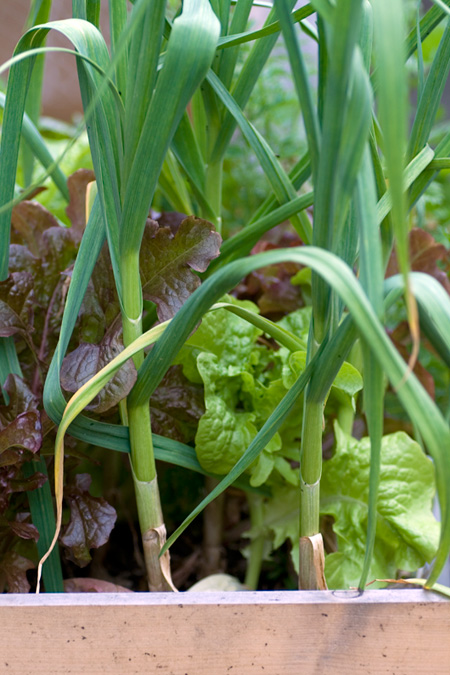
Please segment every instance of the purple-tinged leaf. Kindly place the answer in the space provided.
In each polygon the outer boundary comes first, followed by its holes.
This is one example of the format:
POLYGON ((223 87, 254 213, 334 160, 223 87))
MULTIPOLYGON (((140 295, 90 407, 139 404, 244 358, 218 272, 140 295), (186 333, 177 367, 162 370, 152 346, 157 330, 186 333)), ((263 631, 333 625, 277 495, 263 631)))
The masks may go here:
MULTIPOLYGON (((295 311, 304 305, 301 287, 292 284, 291 280, 301 268, 301 265, 288 261, 283 263, 267 266, 254 271, 245 278, 233 293, 238 298, 244 300, 251 300, 257 304, 262 315, 273 319, 277 319, 286 314, 295 311)), ((287 233, 280 231, 282 236, 278 244, 268 241, 261 241, 252 249, 251 254, 255 254, 266 251, 288 246, 299 246, 302 242, 297 238, 287 237, 287 233)))
POLYGON ((123 586, 108 581, 92 578, 83 577, 79 578, 75 578, 64 580, 64 589, 66 593, 132 593, 133 591, 123 586))
POLYGON ((37 400, 24 381, 16 375, 10 374, 4 384, 9 400, 9 404, 0 406, 0 512, 4 512, 8 506, 10 495, 15 492, 21 492, 34 489, 46 482, 46 477, 39 473, 26 479, 21 475, 20 468, 23 462, 31 458, 30 453, 36 453, 42 446, 42 428, 40 414, 37 408, 37 400))
POLYGON ((41 261, 32 254, 26 246, 18 244, 11 244, 9 254, 9 272, 28 272, 36 282, 41 273, 41 261))
POLYGON ((44 232, 41 241, 41 255, 43 272, 46 277, 46 286, 51 285, 47 282, 52 281, 51 287, 54 289, 61 278, 61 274, 71 266, 75 259, 78 248, 77 242, 74 240, 71 229, 59 226, 50 228, 44 232))
POLYGON ((67 184, 70 198, 69 203, 66 209, 66 213, 72 225, 72 230, 77 236, 81 237, 84 231, 86 224, 86 194, 88 184, 96 180, 94 171, 86 169, 80 169, 68 177, 67 184))
MULTIPOLYGON (((450 258, 447 250, 443 245, 436 242, 431 234, 419 228, 413 228, 409 234, 409 254, 411 269, 412 271, 421 272, 431 275, 438 280, 450 295, 450 283, 448 275, 450 258), (444 269, 438 266, 438 262, 442 262, 444 269)), ((393 250, 388 264, 386 274, 387 278, 399 272, 399 269, 396 252, 393 250)))
POLYGON ((42 237, 44 232, 51 227, 60 228, 55 217, 39 203, 34 201, 25 200, 17 204, 13 209, 11 219, 12 228, 11 241, 13 243, 25 244, 34 256, 41 257, 42 247, 42 237))
MULTIPOLYGON (((83 342, 97 343, 101 341, 105 333, 120 316, 120 307, 116 290, 112 267, 107 247, 104 246, 95 265, 92 276, 83 300, 79 315, 79 339, 83 342)), ((118 326, 120 322, 116 321, 118 326)))
POLYGON ((194 440, 197 428, 198 422, 205 411, 203 387, 189 382, 183 374, 181 366, 172 366, 169 370, 152 396, 150 403, 151 408, 152 428, 155 433, 183 442, 188 442, 194 440))
POLYGON ((70 507, 70 521, 60 538, 60 542, 67 548, 67 557, 81 567, 85 566, 91 561, 90 549, 99 547, 106 543, 114 526, 117 517, 114 508, 102 498, 92 497, 89 492, 91 478, 90 474, 77 474, 75 478, 74 484, 66 486, 64 495, 70 507))
POLYGON ((15 552, 10 550, 4 555, 0 561, 0 593, 7 587, 9 593, 29 593, 30 587, 26 574, 28 570, 34 569, 35 565, 31 561, 15 552))
POLYGON ((36 302, 44 308, 48 306, 63 272, 74 262, 79 242, 79 237, 75 230, 61 226, 55 218, 40 203, 29 201, 23 201, 14 208, 12 218, 11 244, 16 245, 25 245, 36 259, 40 260, 41 271, 34 277, 35 285, 36 302))
POLYGON ((44 474, 37 472, 25 479, 20 472, 20 464, 10 466, 0 467, 0 513, 4 513, 8 507, 10 495, 17 492, 25 492, 34 490, 42 486, 48 479, 44 474))
POLYGON ((29 339, 29 334, 33 329, 34 285, 32 276, 26 272, 14 272, 4 281, 0 282, 0 337, 9 337, 15 334, 20 334, 27 339, 29 339))
POLYGON ((151 216, 153 220, 157 221, 160 228, 169 228, 173 235, 175 235, 179 229, 182 223, 188 216, 182 213, 174 211, 169 211, 167 212, 163 212, 156 216, 151 216))
POLYGON ((39 412, 37 410, 23 413, 4 428, 0 430, 0 467, 15 464, 22 458, 23 453, 22 449, 35 453, 40 449, 42 442, 42 431, 39 412))
MULTIPOLYGON (((20 522, 17 520, 9 523, 11 531, 17 536, 22 539, 29 540, 33 539, 36 543, 39 539, 39 533, 37 529, 33 524, 24 522, 20 522)), ((19 514, 22 516, 27 516, 30 514, 19 514)))
POLYGON ((155 303, 159 320, 163 321, 173 317, 188 298, 199 285, 200 281, 193 271, 204 272, 207 268, 210 261, 219 255, 221 237, 214 229, 212 224, 191 215, 181 223, 175 235, 169 227, 160 227, 158 222, 148 219, 142 243, 140 264, 144 298, 155 303))
POLYGON ((10 422, 14 421, 17 416, 25 412, 36 411, 38 403, 37 399, 26 384, 18 375, 10 374, 3 385, 9 397, 9 404, 0 406, 0 428, 7 426, 10 422))
MULTIPOLYGON (((67 391, 73 393, 86 383, 102 368, 123 350, 123 346, 119 340, 116 332, 110 330, 99 344, 82 343, 72 352, 64 358, 60 375, 62 387, 67 391)), ((100 413, 107 411, 128 395, 136 380, 136 370, 132 361, 128 360, 124 365, 108 383, 87 409, 100 413)))

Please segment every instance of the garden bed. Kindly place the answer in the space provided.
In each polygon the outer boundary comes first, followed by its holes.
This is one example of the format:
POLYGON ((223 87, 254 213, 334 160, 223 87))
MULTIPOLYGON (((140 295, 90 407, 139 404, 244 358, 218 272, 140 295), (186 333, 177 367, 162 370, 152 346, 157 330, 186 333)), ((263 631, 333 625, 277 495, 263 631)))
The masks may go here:
POLYGON ((207 675, 234 672, 239 674, 267 672, 273 675, 323 673, 434 673, 447 673, 450 660, 450 603, 436 595, 419 589, 365 591, 362 595, 355 591, 317 591, 156 594, 88 594, 5 595, 0 598, 1 636, 1 671, 7 673, 128 673, 155 672, 195 675, 207 675))
POLYGON ((418 672, 438 672, 428 654, 434 640, 439 659, 445 621, 409 607, 445 607, 420 594, 385 595, 276 594, 292 589, 374 589, 374 580, 423 574, 434 589, 450 553, 450 233, 450 128, 441 99, 450 70, 450 0, 421 13, 402 0, 311 2, 294 11, 295 0, 276 0, 262 29, 254 31, 249 0, 188 0, 168 4, 121 0, 75 0, 67 20, 49 21, 52 1, 31 2, 26 31, 2 72, 9 68, 0 145, 0 591, 13 594, 1 604, 8 613, 7 667, 35 672, 38 652, 41 671, 111 670, 111 657, 125 673, 142 652, 143 667, 199 672, 258 669, 279 672, 281 662, 303 671, 308 648, 314 672, 323 671, 322 652, 333 670, 370 669, 379 657, 382 671, 413 672, 402 658, 410 643, 418 672), (83 124, 64 125, 40 118, 44 44, 50 32, 71 43, 85 115, 83 124), (198 582, 218 571, 233 575, 235 587, 276 593, 195 596, 198 582), (156 596, 72 596, 78 585, 88 591, 156 591, 156 596), (111 44, 100 30, 100 4, 110 10, 111 44), (51 600, 14 598, 31 590, 47 592, 51 600), (75 661, 62 661, 77 644, 75 661), (97 582, 80 580, 79 567, 97 582), (440 505, 440 523, 432 513, 435 501, 440 505), (383 647, 385 631, 396 647, 383 647))

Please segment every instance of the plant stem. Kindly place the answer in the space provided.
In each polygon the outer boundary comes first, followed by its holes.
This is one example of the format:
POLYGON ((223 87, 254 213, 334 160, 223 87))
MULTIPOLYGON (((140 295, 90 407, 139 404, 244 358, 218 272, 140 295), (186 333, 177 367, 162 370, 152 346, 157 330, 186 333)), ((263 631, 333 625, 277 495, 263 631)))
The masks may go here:
POLYGON ((222 200, 222 185, 223 165, 223 161, 221 158, 219 161, 208 164, 206 172, 206 180, 205 193, 209 203, 217 215, 213 223, 218 233, 221 234, 222 228, 221 208, 222 200))
MULTIPOLYGON (((127 405, 128 421, 130 437, 131 463, 135 489, 138 514, 140 524, 149 589, 151 591, 166 591, 175 590, 170 575, 170 558, 168 552, 160 558, 159 554, 166 540, 166 531, 163 518, 157 479, 152 438, 149 401, 139 405, 127 405)), ((133 254, 124 261, 122 269, 123 295, 123 335, 125 348, 142 334, 142 292, 139 269, 139 254, 133 254)), ((133 359, 137 369, 143 363, 144 353, 139 352, 133 359)))
POLYGON ((159 558, 160 552, 166 540, 166 529, 164 525, 157 479, 156 475, 152 481, 140 481, 133 473, 140 527, 141 531, 146 568, 148 580, 149 590, 155 592, 176 591, 171 578, 170 567, 170 557, 168 552, 159 558))
POLYGON ((301 527, 300 532, 301 536, 310 536, 317 533, 319 529, 319 484, 322 468, 322 439, 323 417, 323 402, 306 401, 302 439, 302 448, 300 474, 301 486, 301 527))
MULTIPOLYGON (((203 523, 203 551, 204 559, 202 567, 202 571, 206 576, 221 571, 221 561, 223 546, 223 526, 224 504, 224 493, 223 493, 207 506, 204 512, 203 523)), ((207 476, 205 478, 205 486, 208 493, 218 485, 217 479, 207 476)))
MULTIPOLYGON (((261 570, 264 552, 265 538, 263 532, 252 539, 249 548, 249 556, 244 585, 251 590, 256 590, 258 586, 261 570)), ((251 528, 262 528, 264 523, 263 504, 263 499, 258 496, 247 494, 250 513, 251 528)))
MULTIPOLYGON (((323 401, 310 401, 307 396, 305 405, 303 423, 300 474, 300 538, 310 537, 319 534, 320 479, 322 470, 322 440, 323 418, 323 401)), ((300 546, 300 575, 299 579, 300 587, 304 589, 303 583, 307 584, 306 588, 314 590, 319 586, 314 581, 314 575, 311 569, 311 559, 307 547, 300 546)))
POLYGON ((355 415, 352 405, 341 405, 338 410, 337 419, 340 427, 344 433, 348 435, 352 435, 354 421, 355 415))

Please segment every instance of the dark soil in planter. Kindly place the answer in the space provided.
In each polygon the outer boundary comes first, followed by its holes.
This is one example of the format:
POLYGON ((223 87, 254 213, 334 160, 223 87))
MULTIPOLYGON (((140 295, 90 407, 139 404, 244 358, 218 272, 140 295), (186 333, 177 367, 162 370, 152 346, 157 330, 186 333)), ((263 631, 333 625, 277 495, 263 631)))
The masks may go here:
MULTIPOLYGON (((234 576, 244 583, 246 568, 246 560, 242 552, 248 545, 249 541, 244 534, 250 527, 247 503, 244 493, 232 488, 227 491, 224 504, 223 544, 220 551, 220 561, 215 569, 205 569, 205 552, 203 546, 203 517, 197 518, 171 548, 172 575, 176 587, 181 591, 186 591, 195 583, 209 574, 221 572, 234 576)), ((107 499, 118 510, 118 519, 107 544, 92 552, 92 562, 82 569, 62 556, 63 574, 65 579, 85 577, 110 582, 137 592, 147 591, 144 562, 137 519, 133 504, 129 504, 129 512, 125 515, 115 502, 113 494, 107 499)), ((205 494, 204 478, 180 468, 159 462, 158 473, 162 500, 168 533, 172 532, 205 494)), ((263 564, 258 590, 289 590, 297 588, 297 581, 287 543, 273 553, 263 564)), ((35 586, 35 570, 27 574, 33 591, 35 586)))

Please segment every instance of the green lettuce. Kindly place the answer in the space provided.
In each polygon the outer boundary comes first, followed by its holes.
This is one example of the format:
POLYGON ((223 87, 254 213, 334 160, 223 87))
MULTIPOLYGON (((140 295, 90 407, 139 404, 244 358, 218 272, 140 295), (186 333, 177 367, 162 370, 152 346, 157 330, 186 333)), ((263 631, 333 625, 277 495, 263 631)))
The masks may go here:
MULTIPOLYGON (((411 572, 433 559, 439 541, 439 525, 432 513, 432 503, 435 492, 434 466, 418 444, 402 431, 383 437, 381 456, 381 471, 378 501, 378 521, 375 548, 370 574, 370 579, 394 577, 398 569, 411 572)), ((370 456, 370 442, 368 438, 357 440, 343 433, 336 423, 335 427, 336 447, 334 456, 324 464, 321 486, 321 512, 334 518, 333 529, 337 539, 337 552, 327 555, 325 570, 327 581, 331 588, 345 588, 358 585, 364 557, 367 524, 370 456)))

